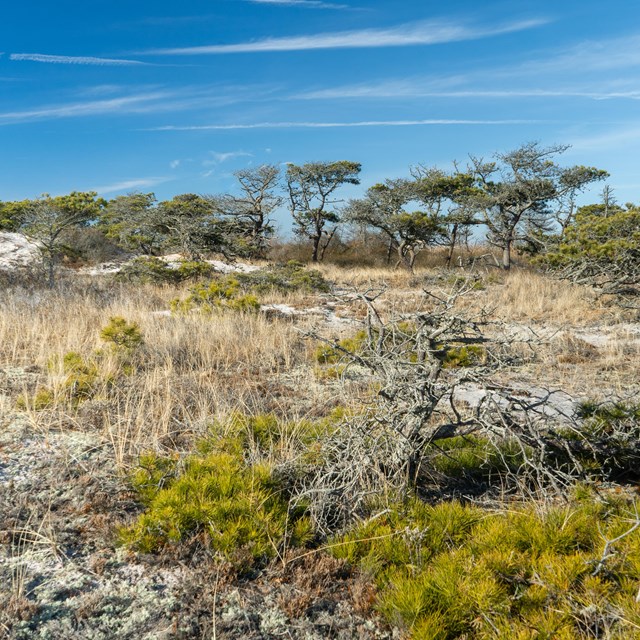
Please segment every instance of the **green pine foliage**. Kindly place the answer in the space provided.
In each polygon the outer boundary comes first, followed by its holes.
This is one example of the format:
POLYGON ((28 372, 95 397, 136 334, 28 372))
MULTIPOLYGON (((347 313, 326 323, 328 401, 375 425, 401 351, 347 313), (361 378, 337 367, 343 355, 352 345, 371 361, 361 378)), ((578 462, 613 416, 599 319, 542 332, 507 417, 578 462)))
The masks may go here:
POLYGON ((318 270, 306 268, 302 263, 292 260, 282 264, 271 265, 261 270, 244 273, 237 273, 236 277, 244 289, 260 294, 275 292, 283 293, 298 292, 312 293, 317 292, 329 292, 330 284, 318 270))
POLYGON ((260 305, 255 295, 242 292, 239 281, 233 277, 228 276, 206 283, 200 283, 191 288, 188 296, 183 299, 174 299, 171 303, 171 310, 177 313, 188 313, 195 310, 205 313, 212 313, 216 311, 229 310, 251 313, 259 310, 260 305))
POLYGON ((185 260, 180 260, 177 266, 168 265, 166 261, 156 257, 148 256, 140 256, 123 265, 122 269, 115 276, 117 280, 140 284, 150 283, 155 284, 177 284, 182 282, 199 280, 211 277, 214 273, 213 267, 206 262, 185 260))
POLYGON ((566 230, 553 249, 538 259, 540 263, 563 276, 577 282, 594 286, 608 294, 637 295, 640 282, 640 208, 629 203, 624 209, 615 205, 607 209, 601 205, 593 205, 581 208, 576 215, 575 221, 566 230))
POLYGON ((211 436, 198 442, 195 453, 181 462, 175 459, 151 455, 141 457, 138 468, 131 476, 131 483, 147 509, 136 522, 120 531, 122 543, 143 552, 161 551, 174 545, 187 544, 196 539, 206 540, 210 547, 241 570, 247 570, 282 553, 288 548, 308 545, 316 536, 303 506, 292 506, 289 501, 287 487, 277 476, 268 458, 275 451, 288 447, 299 448, 302 441, 311 442, 325 427, 322 422, 284 422, 269 414, 250 417, 238 413, 225 422, 213 424, 211 436))
POLYGON ((87 356, 75 351, 68 352, 60 358, 53 358, 49 363, 49 370, 59 380, 50 387, 39 387, 31 398, 21 395, 17 400, 17 407, 21 409, 31 408, 38 411, 53 407, 58 404, 74 408, 99 394, 108 394, 119 377, 131 375, 135 372, 134 357, 145 342, 138 323, 128 321, 121 316, 110 317, 108 324, 100 332, 100 338, 110 346, 115 368, 104 367, 107 354, 104 350, 98 350, 87 356))
POLYGON ((100 335, 101 339, 111 346, 117 352, 131 352, 142 345, 144 341, 142 333, 138 324, 134 322, 130 323, 120 316, 114 316, 109 319, 109 323, 101 330, 100 335))
POLYGON ((600 564, 605 543, 632 529, 637 506, 623 500, 599 500, 587 490, 564 506, 516 506, 494 512, 453 501, 430 507, 417 500, 395 506, 334 542, 333 553, 372 573, 382 591, 377 606, 389 621, 407 630, 412 638, 438 638, 444 640, 570 638, 636 638, 640 614, 635 600, 640 576, 640 530, 635 530, 615 543, 615 553, 600 564))

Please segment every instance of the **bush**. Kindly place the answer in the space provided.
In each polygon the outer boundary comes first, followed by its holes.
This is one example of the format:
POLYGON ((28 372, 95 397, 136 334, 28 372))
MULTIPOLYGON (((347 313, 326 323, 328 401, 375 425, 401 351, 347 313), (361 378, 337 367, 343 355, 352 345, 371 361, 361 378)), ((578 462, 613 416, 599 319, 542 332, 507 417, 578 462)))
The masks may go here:
POLYGON ((415 500, 393 506, 386 512, 334 541, 331 552, 373 574, 380 586, 379 609, 389 621, 409 631, 413 638, 472 639, 484 638, 632 638, 640 617, 635 600, 640 559, 640 530, 631 531, 633 506, 623 501, 596 502, 592 494, 581 500, 575 499, 569 506, 541 508, 537 505, 513 507, 503 512, 490 512, 451 501, 430 507, 415 500), (603 567, 601 561, 605 541, 625 533, 603 567))
POLYGON ((330 285, 319 271, 305 268, 303 264, 296 261, 290 261, 284 264, 273 265, 263 269, 246 273, 238 273, 236 277, 242 287, 246 290, 260 294, 275 291, 282 293, 301 291, 310 293, 315 292, 326 292, 330 290, 330 285))
POLYGON ((226 434, 218 432, 197 444, 199 452, 188 457, 179 465, 175 459, 147 456, 141 458, 139 468, 130 478, 147 510, 131 526, 121 529, 120 536, 123 543, 144 552, 157 551, 179 543, 188 543, 197 538, 206 541, 213 549, 242 570, 250 569, 254 564, 260 564, 283 552, 286 547, 305 545, 315 536, 303 508, 289 506, 285 489, 277 480, 270 465, 264 462, 245 463, 244 452, 258 441, 264 446, 273 438, 278 423, 269 416, 258 419, 237 418, 226 428, 226 434))
POLYGON ((111 345, 115 351, 131 352, 143 344, 143 336, 137 323, 129 323, 123 317, 116 316, 110 318, 109 322, 101 331, 100 335, 101 339, 111 345))
POLYGON ((443 366, 446 368, 471 367, 484 365, 487 358, 487 353, 486 349, 478 345, 462 345, 460 346, 454 346, 447 348, 443 362, 443 366))
POLYGON ((251 294, 242 294, 238 280, 229 276, 212 281, 208 284, 199 284, 190 289, 190 294, 184 299, 176 299, 171 302, 172 312, 187 313, 196 309, 205 313, 211 313, 217 310, 228 309, 246 312, 254 312, 259 310, 260 305, 256 297, 251 294))
POLYGON ((156 257, 142 256, 134 259, 124 265, 116 275, 116 279, 136 283, 172 284, 211 277, 215 272, 212 266, 205 262, 180 260, 177 267, 170 265, 165 261, 156 257))
POLYGON ((30 407, 37 411, 53 407, 57 402, 76 408, 83 402, 92 398, 99 392, 108 392, 117 377, 133 373, 132 356, 143 344, 143 336, 137 323, 129 323, 123 317, 110 317, 109 323, 100 331, 100 337, 112 347, 112 352, 117 356, 115 359, 116 369, 107 374, 102 370, 105 353, 99 349, 88 358, 75 351, 65 353, 61 360, 53 358, 49 363, 49 368, 54 374, 61 371, 63 378, 62 382, 54 388, 39 388, 31 399, 21 396, 17 399, 17 408, 24 409, 30 407))
POLYGON ((637 288, 640 284, 640 208, 631 205, 626 209, 614 207, 607 213, 598 206, 587 206, 580 209, 576 215, 575 222, 567 228, 564 236, 559 241, 556 248, 540 258, 540 262, 565 277, 574 281, 598 286, 608 293, 622 293, 637 292, 637 288))

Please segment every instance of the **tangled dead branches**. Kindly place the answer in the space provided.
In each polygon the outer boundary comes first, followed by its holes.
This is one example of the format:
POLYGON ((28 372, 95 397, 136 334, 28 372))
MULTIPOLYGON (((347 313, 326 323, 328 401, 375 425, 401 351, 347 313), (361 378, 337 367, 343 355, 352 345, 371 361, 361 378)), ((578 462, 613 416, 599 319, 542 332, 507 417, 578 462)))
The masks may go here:
MULTIPOLYGON (((344 361, 367 369, 378 392, 370 405, 355 415, 346 417, 335 431, 323 441, 319 459, 299 472, 295 493, 308 506, 319 529, 329 532, 341 527, 384 496, 397 498, 435 484, 444 492, 444 484, 451 479, 446 458, 456 458, 464 448, 476 458, 476 471, 486 483, 489 472, 502 489, 561 494, 578 478, 589 478, 597 464, 599 471, 621 469, 611 462, 625 450, 625 468, 630 469, 640 461, 640 453, 629 453, 629 440, 638 444, 639 426, 611 427, 626 432, 624 437, 595 438, 584 431, 584 421, 575 411, 575 407, 558 391, 510 389, 491 382, 492 374, 515 363, 514 344, 487 331, 486 315, 480 312, 475 320, 456 313, 456 301, 468 291, 462 287, 442 296, 427 291, 424 311, 385 321, 376 304, 384 291, 368 291, 349 297, 367 308, 362 340, 356 346, 324 340, 344 361)), ((537 339, 527 338, 530 348, 537 339)))

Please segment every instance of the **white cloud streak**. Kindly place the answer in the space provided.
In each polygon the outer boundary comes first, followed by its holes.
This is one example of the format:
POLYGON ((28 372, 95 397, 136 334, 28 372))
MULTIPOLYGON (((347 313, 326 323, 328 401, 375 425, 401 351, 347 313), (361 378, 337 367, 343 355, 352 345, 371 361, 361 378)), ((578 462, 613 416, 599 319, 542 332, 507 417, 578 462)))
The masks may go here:
POLYGON ((153 131, 188 131, 229 130, 274 129, 304 128, 308 129, 368 127, 392 127, 469 125, 517 125, 546 123, 547 121, 525 119, 521 120, 476 120, 454 119, 428 119, 424 120, 367 121, 347 122, 268 122, 243 124, 239 123, 235 124, 193 125, 177 126, 173 125, 151 128, 146 130, 153 131))
POLYGON ((406 24, 386 29, 371 29, 325 33, 301 36, 274 38, 234 44, 224 44, 179 48, 173 48, 150 50, 145 53, 155 55, 186 55, 223 54, 333 49, 401 47, 420 45, 431 45, 484 38, 531 29, 546 24, 549 20, 533 19, 513 22, 495 27, 471 27, 461 24, 426 21, 406 24))
POLYGON ((160 184, 170 181, 172 178, 160 177, 148 177, 150 178, 133 179, 127 180, 104 186, 94 187, 88 190, 97 192, 99 194, 107 194, 124 191, 129 191, 138 189, 151 188, 160 184))
POLYGON ((53 55, 34 53, 15 53, 10 55, 9 59, 13 61, 23 61, 54 64, 86 65, 103 66, 145 66, 149 64, 145 62, 125 59, 117 59, 94 57, 53 55))
POLYGON ((211 159, 203 161, 203 166, 209 166, 215 164, 219 164, 231 159, 242 157, 253 157, 253 154, 244 151, 238 150, 239 151, 224 152, 220 152, 210 151, 211 159))
POLYGON ((640 138, 640 126, 636 123, 631 123, 627 126, 611 129, 592 136, 588 136, 572 140, 572 150, 578 150, 601 151, 612 149, 626 149, 630 147, 637 149, 640 138))
POLYGON ((0 125, 4 125, 32 121, 120 113, 142 113, 157 110, 166 106, 166 100, 175 96, 168 92, 159 91, 103 100, 97 100, 59 105, 47 106, 37 109, 26 110, 0 113, 0 125))
POLYGON ((573 97, 597 100, 620 99, 629 99, 636 100, 640 99, 640 90, 623 91, 609 90, 595 91, 591 90, 566 88, 558 89, 531 88, 497 89, 480 89, 436 90, 429 88, 431 83, 422 79, 413 78, 411 79, 337 87, 306 92, 293 96, 297 99, 308 100, 340 99, 413 98, 455 98, 459 99, 472 98, 522 98, 573 97))
POLYGON ((584 41, 578 44, 553 53, 543 59, 531 61, 520 66, 516 71, 521 72, 539 74, 551 72, 555 73, 566 71, 581 73, 589 72, 599 72, 640 66, 640 34, 628 36, 601 40, 584 41))
POLYGON ((119 97, 82 101, 59 105, 47 105, 37 108, 6 112, 0 112, 0 126, 45 120, 105 115, 143 114, 182 111, 193 109, 219 107, 241 102, 250 98, 255 99, 257 93, 262 90, 258 87, 244 87, 208 88, 185 87, 175 90, 149 90, 119 97))
POLYGON ((249 2, 255 4, 261 4, 281 6, 290 6, 314 9, 350 9, 349 5, 326 2, 319 0, 246 0, 249 2))

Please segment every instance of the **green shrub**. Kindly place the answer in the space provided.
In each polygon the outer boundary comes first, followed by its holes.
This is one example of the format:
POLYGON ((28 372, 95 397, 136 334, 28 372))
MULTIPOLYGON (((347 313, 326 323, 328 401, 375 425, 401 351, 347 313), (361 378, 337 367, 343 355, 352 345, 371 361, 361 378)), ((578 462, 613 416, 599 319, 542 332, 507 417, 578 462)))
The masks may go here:
POLYGON ((74 351, 64 354, 61 360, 53 358, 49 363, 49 369, 55 374, 62 372, 63 381, 53 389, 41 387, 31 399, 21 396, 17 400, 17 408, 24 409, 30 407, 36 410, 42 410, 53 406, 58 402, 76 408, 83 402, 94 397, 100 391, 107 391, 113 384, 115 376, 131 374, 134 370, 131 361, 131 356, 143 343, 143 336, 137 323, 128 323, 123 317, 111 317, 109 323, 100 331, 100 338, 112 346, 112 351, 118 356, 116 373, 107 375, 101 370, 102 360, 105 354, 101 351, 96 351, 90 358, 74 351))
MULTIPOLYGON (((315 358, 319 364, 336 364, 345 360, 346 353, 359 355, 368 350, 375 350, 379 348, 384 351, 390 351, 397 347, 403 348, 415 335, 416 329, 415 324, 405 321, 394 324, 385 334, 381 344, 379 346, 379 330, 373 327, 370 338, 365 330, 360 330, 353 335, 338 341, 335 346, 325 344, 321 345, 316 349, 315 358)), ((417 357, 414 351, 407 355, 412 360, 417 357)))
POLYGON ((131 352, 143 344, 143 335, 137 323, 129 323, 123 317, 115 316, 110 318, 109 323, 101 330, 100 335, 101 339, 111 345, 114 350, 118 352, 131 352))
POLYGON ((388 620, 409 631, 413 638, 467 639, 502 638, 633 638, 639 615, 635 601, 640 567, 640 529, 616 541, 614 552, 599 569, 605 542, 631 530, 637 507, 622 500, 596 501, 594 494, 582 490, 583 496, 564 506, 514 506, 504 511, 489 511, 451 501, 431 507, 414 500, 396 505, 333 542, 333 553, 372 573, 381 588, 378 607, 388 620), (592 635, 599 627, 601 635, 592 635))
POLYGON ((326 292, 330 291, 330 285, 318 270, 307 269, 303 264, 296 261, 290 261, 284 264, 272 265, 266 268, 246 273, 235 274, 243 289, 260 293, 267 293, 275 291, 282 293, 301 291, 310 293, 315 292, 326 292))
POLYGON ((212 548, 241 569, 249 569, 253 564, 266 562, 287 547, 306 545, 314 536, 312 526, 303 509, 290 507, 285 489, 274 476, 271 466, 263 462, 248 464, 243 455, 254 444, 269 447, 272 441, 281 437, 277 421, 271 415, 252 419, 236 416, 220 433, 220 426, 214 427, 215 435, 198 443, 198 452, 178 465, 174 459, 162 458, 147 455, 140 460, 140 467, 132 476, 131 481, 147 508, 134 524, 120 530, 121 542, 144 552, 157 551, 174 544, 188 543, 195 538, 206 539, 212 548))
POLYGON ((356 354, 361 352, 367 340, 367 335, 365 331, 361 330, 351 337, 345 338, 341 340, 337 343, 340 348, 325 344, 321 345, 316 349, 315 356, 316 361, 320 364, 337 364, 345 359, 345 350, 349 353, 356 354))
POLYGON ((254 312, 259 310, 260 305, 256 297, 251 294, 242 294, 238 280, 233 277, 226 276, 206 284, 202 283, 190 288, 190 293, 185 299, 176 299, 171 302, 172 311, 180 313, 187 313, 196 309, 204 313, 211 313, 218 310, 227 309, 245 312, 254 312))
POLYGON ((124 265, 116 275, 116 279, 135 283, 172 284, 211 277, 215 271, 212 266, 205 262, 181 260, 178 267, 169 266, 166 261, 156 257, 142 256, 134 259, 124 265))
POLYGON ((55 395, 52 390, 45 388, 38 388, 34 396, 30 398, 22 394, 16 399, 16 407, 21 410, 25 410, 29 408, 39 411, 52 407, 55 403, 55 395))
POLYGON ((524 461, 524 453, 519 445, 507 440, 497 445, 481 437, 470 435, 440 439, 433 442, 428 446, 425 455, 432 469, 450 478, 463 478, 469 481, 498 481, 508 473, 516 474, 524 461))
POLYGON ((487 354, 486 349, 478 345, 462 345, 460 346, 453 346, 446 349, 443 365, 446 368, 454 368, 480 366, 486 362, 487 354))
POLYGON ((39 388, 30 400, 23 396, 18 397, 16 405, 18 409, 25 409, 30 407, 36 410, 41 410, 49 408, 59 402, 77 408, 79 404, 91 398, 95 395, 102 384, 109 381, 101 380, 99 368, 97 361, 93 359, 85 359, 79 352, 68 352, 62 357, 62 361, 51 360, 48 367, 53 371, 62 370, 63 380, 55 389, 47 388, 39 388))
POLYGON ((76 406, 82 402, 93 397, 99 387, 100 379, 100 375, 98 363, 92 359, 85 359, 79 352, 69 352, 63 356, 62 365, 62 369, 66 377, 62 385, 62 392, 64 397, 72 406, 76 406))
POLYGON ((620 478, 626 476, 640 478, 640 404, 620 402, 598 403, 586 401, 579 406, 577 412, 583 423, 580 430, 565 434, 567 438, 580 441, 584 445, 581 460, 585 466, 592 468, 595 475, 607 478, 620 478))

